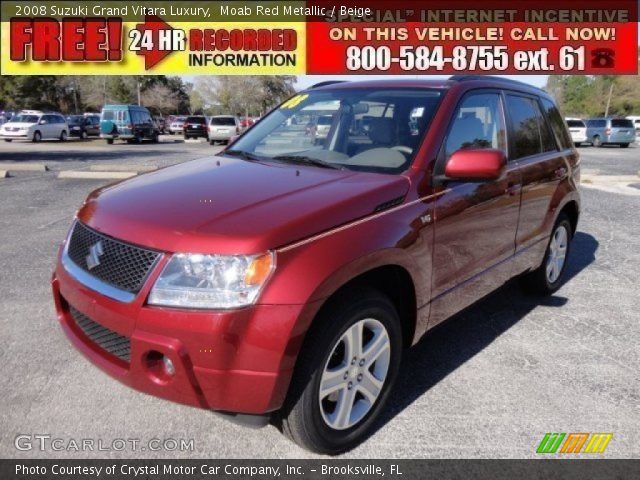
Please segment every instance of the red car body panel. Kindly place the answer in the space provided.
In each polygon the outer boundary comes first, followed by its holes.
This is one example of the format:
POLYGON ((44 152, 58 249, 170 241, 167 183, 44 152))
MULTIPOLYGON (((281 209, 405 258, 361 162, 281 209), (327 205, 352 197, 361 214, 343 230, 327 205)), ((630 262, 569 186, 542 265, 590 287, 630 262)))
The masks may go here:
MULTIPOLYGON (((577 185, 578 159, 575 149, 545 154, 507 164, 504 175, 495 181, 436 183, 434 175, 436 161, 456 106, 469 90, 510 88, 494 81, 448 82, 401 81, 359 82, 359 88, 401 87, 442 89, 444 94, 411 167, 400 176, 324 169, 305 166, 263 164, 225 157, 199 160, 164 169, 94 191, 78 212, 78 220, 97 231, 120 240, 165 252, 133 302, 123 303, 104 296, 77 282, 59 261, 52 282, 58 318, 67 336, 93 363, 117 379, 141 391, 186 404, 210 409, 256 414, 278 410, 285 399, 296 359, 310 324, 326 300, 347 282, 378 267, 394 266, 407 272, 413 284, 415 322, 409 342, 416 342, 426 330, 489 293, 514 276, 541 264, 551 230, 560 211, 570 203, 579 212, 577 185), (173 252, 236 254, 252 254, 275 250, 277 267, 254 306, 228 311, 196 310, 158 307, 146 304, 149 291, 173 252), (130 365, 104 352, 85 336, 69 316, 69 305, 111 330, 131 339, 130 365), (149 362, 149 351, 161 352, 175 362, 176 374, 170 379, 157 376, 149 362), (378 207, 392 200, 394 206, 378 211, 378 207)), ((338 84, 326 88, 352 88, 353 84, 338 84)), ((517 88, 541 96, 539 89, 517 88)))

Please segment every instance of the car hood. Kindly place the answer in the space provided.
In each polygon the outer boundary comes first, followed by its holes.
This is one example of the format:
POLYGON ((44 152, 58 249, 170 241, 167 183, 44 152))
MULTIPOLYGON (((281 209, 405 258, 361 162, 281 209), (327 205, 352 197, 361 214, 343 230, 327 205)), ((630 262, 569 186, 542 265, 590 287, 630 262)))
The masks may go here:
POLYGON ((373 213, 378 205, 405 196, 409 187, 409 179, 403 176, 336 170, 286 164, 252 162, 219 156, 180 164, 99 189, 91 193, 77 214, 80 220, 101 233, 133 243, 164 251, 231 254, 238 253, 257 253, 283 246, 373 213))
POLYGON ((23 128, 27 128, 36 125, 36 123, 18 122, 7 122, 1 125, 4 127, 9 127, 16 128, 14 127, 23 128))

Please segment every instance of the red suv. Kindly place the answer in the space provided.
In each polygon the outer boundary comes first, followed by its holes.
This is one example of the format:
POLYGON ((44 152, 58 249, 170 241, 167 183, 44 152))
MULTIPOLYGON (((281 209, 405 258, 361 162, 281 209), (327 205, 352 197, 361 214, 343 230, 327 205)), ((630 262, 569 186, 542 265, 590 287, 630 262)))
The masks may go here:
POLYGON ((489 77, 462 76, 443 81, 404 80, 326 84, 299 93, 271 112, 218 156, 173 166, 97 190, 83 204, 62 247, 52 282, 57 313, 62 327, 75 346, 102 370, 138 390, 182 403, 231 414, 242 420, 260 424, 271 420, 302 447, 332 455, 351 448, 365 438, 386 402, 397 375, 403 352, 432 327, 519 275, 537 291, 548 294, 560 288, 579 214, 579 160, 568 130, 553 100, 545 92, 518 82, 489 77), (305 133, 305 125, 320 115, 332 118, 326 138, 316 143, 305 133))

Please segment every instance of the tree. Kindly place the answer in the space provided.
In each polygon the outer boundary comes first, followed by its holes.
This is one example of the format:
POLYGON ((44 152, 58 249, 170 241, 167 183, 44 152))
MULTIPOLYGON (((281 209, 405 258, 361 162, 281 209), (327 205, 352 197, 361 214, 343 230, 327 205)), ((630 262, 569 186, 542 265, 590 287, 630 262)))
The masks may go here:
POLYGON ((195 110, 202 111, 206 113, 229 113, 243 116, 260 115, 293 94, 295 90, 293 86, 295 76, 203 76, 197 78, 190 96, 191 103, 195 110))

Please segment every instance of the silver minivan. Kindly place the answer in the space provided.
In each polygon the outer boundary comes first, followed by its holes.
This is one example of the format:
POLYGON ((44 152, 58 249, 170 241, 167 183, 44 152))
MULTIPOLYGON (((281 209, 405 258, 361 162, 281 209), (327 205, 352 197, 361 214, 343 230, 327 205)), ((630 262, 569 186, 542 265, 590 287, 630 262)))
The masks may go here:
POLYGON ((632 121, 624 118, 593 118, 586 120, 587 130, 587 141, 596 147, 600 147, 604 145, 614 144, 619 146, 625 148, 635 141, 635 127, 632 121))

